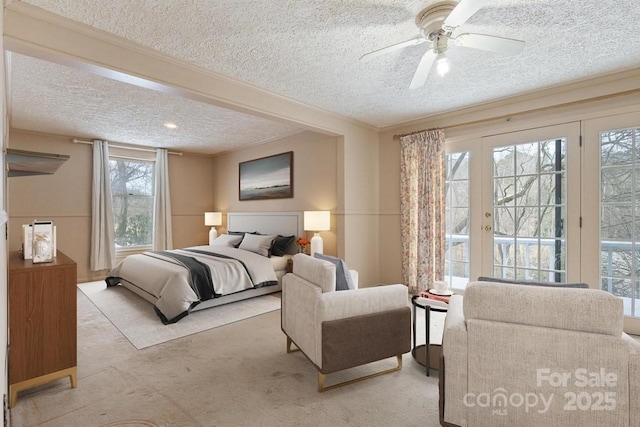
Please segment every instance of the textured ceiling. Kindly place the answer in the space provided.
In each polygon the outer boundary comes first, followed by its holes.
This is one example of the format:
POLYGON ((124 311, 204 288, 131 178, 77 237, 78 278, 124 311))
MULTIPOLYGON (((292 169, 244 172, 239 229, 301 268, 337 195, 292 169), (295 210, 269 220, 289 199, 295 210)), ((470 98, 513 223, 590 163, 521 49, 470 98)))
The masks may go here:
MULTIPOLYGON (((491 0, 458 30, 526 40, 522 54, 510 57, 458 46, 451 47, 447 53, 452 70, 443 79, 433 72, 423 88, 411 91, 408 86, 426 45, 412 46, 363 63, 357 59, 364 53, 418 36, 419 32, 414 22, 419 11, 436 1, 362 0, 171 0, 95 0, 26 0, 30 4, 108 32, 183 60, 301 102, 381 127, 539 89, 640 66, 640 3, 636 0, 491 0)), ((59 74, 68 79, 78 79, 73 89, 88 97, 79 104, 86 109, 92 109, 90 93, 108 90, 113 107, 125 106, 145 118, 147 129, 137 130, 139 122, 131 123, 131 114, 120 116, 117 111, 96 113, 96 121, 106 118, 100 129, 126 128, 130 133, 118 139, 132 141, 157 135, 148 122, 164 120, 163 111, 181 111, 185 108, 234 117, 215 121, 210 127, 229 125, 238 130, 234 122, 236 114, 178 99, 161 98, 158 94, 126 94, 133 89, 127 85, 102 81, 54 67, 54 73, 40 76, 42 86, 51 86, 59 74), (140 99, 146 101, 133 106, 140 99)), ((265 126, 262 136, 294 132, 293 128, 261 120, 253 121, 242 140, 252 139, 251 131, 265 126)), ((15 125, 33 120, 21 117, 30 108, 28 99, 14 115, 15 125)), ((211 131, 193 134, 195 146, 206 145, 211 131)), ((31 66, 38 63, 21 58, 15 65, 15 70, 31 66)), ((27 91, 18 84, 13 99, 17 109, 21 92, 27 91)), ((171 142, 170 134, 163 133, 155 139, 160 143, 171 142)), ((73 126, 59 118, 51 126, 73 126)), ((201 118, 193 124, 207 124, 208 119, 201 118)), ((55 101, 56 90, 50 90, 51 102, 55 101)), ((31 102, 38 102, 42 99, 31 94, 31 102)), ((235 144, 237 140, 225 138, 225 143, 235 144)), ((61 87, 57 96, 68 95, 61 87)), ((239 120, 252 120, 243 114, 239 120)))
POLYGON ((56 64, 12 53, 11 116, 11 127, 90 139, 97 138, 140 145, 169 148, 180 148, 195 152, 210 154, 265 142, 302 131, 298 127, 224 109, 192 100, 174 97, 167 94, 120 82, 56 64), (180 125, 177 129, 168 129, 163 126, 167 121, 180 125))

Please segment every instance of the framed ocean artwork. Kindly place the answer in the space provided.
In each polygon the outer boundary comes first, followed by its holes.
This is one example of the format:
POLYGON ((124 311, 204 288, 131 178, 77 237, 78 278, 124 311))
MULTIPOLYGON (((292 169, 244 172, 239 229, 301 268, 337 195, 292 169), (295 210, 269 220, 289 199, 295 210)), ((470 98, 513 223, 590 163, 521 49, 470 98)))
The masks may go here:
POLYGON ((240 201, 288 198, 293 198, 293 151, 283 153, 239 163, 239 197, 240 201))

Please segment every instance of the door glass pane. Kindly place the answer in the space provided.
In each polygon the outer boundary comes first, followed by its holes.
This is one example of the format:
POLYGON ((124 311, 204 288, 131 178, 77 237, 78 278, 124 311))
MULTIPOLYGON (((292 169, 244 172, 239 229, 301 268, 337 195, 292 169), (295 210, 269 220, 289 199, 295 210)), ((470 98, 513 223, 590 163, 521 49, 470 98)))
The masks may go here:
POLYGON ((498 277, 533 280, 556 281, 564 281, 566 265, 566 240, 564 226, 564 218, 566 211, 566 137, 547 140, 530 142, 504 147, 494 148, 493 180, 494 184, 493 202, 494 220, 493 226, 494 272, 498 277))
POLYGON ((507 176, 514 176, 514 149, 511 145, 506 147, 500 147, 493 150, 493 166, 494 170, 500 169, 507 176))
POLYGON ((517 206, 537 206, 539 203, 539 184, 537 175, 523 175, 515 178, 516 185, 515 188, 515 193, 509 193, 508 196, 512 198, 515 205, 518 197, 517 206))
MULTIPOLYGON (((516 187, 515 179, 511 177, 506 179, 494 179, 494 194, 498 201, 495 205, 502 206, 513 206, 514 202, 513 196, 515 192, 515 185, 516 187)), ((509 165, 509 163, 505 163, 505 165, 509 165)))
POLYGON ((624 302, 624 313, 629 316, 640 317, 640 300, 638 284, 640 280, 639 256, 640 252, 640 201, 637 196, 640 186, 640 159, 638 155, 640 134, 640 127, 606 131, 600 133, 600 161, 601 165, 600 176, 601 223, 600 232, 600 264, 601 288, 622 298, 624 302))
POLYGON ((538 172, 539 161, 538 157, 539 147, 537 143, 525 143, 514 146, 515 158, 515 176, 526 174, 534 174, 538 172))
POLYGON ((469 152, 447 153, 445 158, 446 166, 446 240, 445 267, 445 280, 454 288, 463 289, 469 281, 470 274, 469 265, 470 256, 469 235, 469 218, 470 214, 469 191, 469 152))
POLYGON ((532 238, 538 235, 540 226, 539 215, 539 207, 524 207, 515 209, 517 221, 517 228, 519 231, 521 236, 526 237, 532 238))

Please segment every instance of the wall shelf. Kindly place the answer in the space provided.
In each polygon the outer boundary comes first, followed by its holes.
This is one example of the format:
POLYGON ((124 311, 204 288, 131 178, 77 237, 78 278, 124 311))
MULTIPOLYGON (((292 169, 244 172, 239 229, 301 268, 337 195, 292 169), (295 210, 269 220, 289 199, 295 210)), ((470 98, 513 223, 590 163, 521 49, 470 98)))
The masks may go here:
POLYGON ((11 149, 6 149, 6 160, 8 177, 28 176, 39 175, 49 175, 55 173, 62 164, 71 157, 68 155, 55 154, 11 149))

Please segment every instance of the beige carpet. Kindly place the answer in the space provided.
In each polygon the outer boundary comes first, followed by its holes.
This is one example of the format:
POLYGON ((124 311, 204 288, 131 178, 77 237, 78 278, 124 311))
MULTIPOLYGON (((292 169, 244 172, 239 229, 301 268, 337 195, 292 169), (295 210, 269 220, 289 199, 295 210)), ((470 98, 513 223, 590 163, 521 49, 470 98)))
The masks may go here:
MULTIPOLYGON (((10 426, 15 427, 169 426, 186 427, 360 427, 438 427, 438 393, 436 376, 426 377, 423 367, 417 364, 410 355, 404 354, 404 367, 400 371, 322 393, 317 392, 317 371, 301 352, 286 354, 286 339, 280 328, 280 311, 275 311, 137 351, 82 292, 78 291, 78 388, 72 389, 67 378, 20 393, 16 406, 11 411, 10 426)), ((328 376, 329 384, 392 366, 396 359, 390 359, 328 376)))
POLYGON ((78 287, 109 320, 137 349, 141 349, 238 321, 269 312, 280 309, 282 299, 272 295, 257 297, 191 313, 187 316, 174 324, 164 325, 157 316, 152 305, 124 287, 118 286, 107 288, 104 281, 80 283, 78 287))

